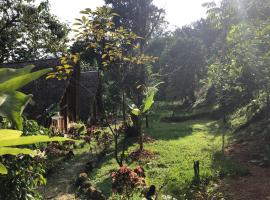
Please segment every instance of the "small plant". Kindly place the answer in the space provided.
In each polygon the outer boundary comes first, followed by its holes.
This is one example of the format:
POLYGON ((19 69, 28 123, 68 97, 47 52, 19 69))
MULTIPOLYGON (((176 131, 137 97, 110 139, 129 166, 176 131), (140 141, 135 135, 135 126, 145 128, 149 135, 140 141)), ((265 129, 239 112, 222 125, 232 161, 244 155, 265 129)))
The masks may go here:
POLYGON ((110 147, 112 143, 113 140, 111 134, 108 133, 110 132, 103 132, 99 135, 100 136, 96 138, 97 144, 102 151, 107 151, 110 147))
POLYGON ((82 135, 86 135, 87 133, 87 129, 84 123, 79 121, 80 122, 78 122, 71 124, 71 126, 68 131, 69 134, 73 136, 72 137, 76 138, 80 138, 82 135))
POLYGON ((119 195, 123 197, 127 197, 127 199, 130 199, 135 193, 139 191, 145 186, 146 186, 144 169, 143 168, 139 166, 137 167, 133 170, 128 167, 124 166, 120 167, 117 171, 112 173, 112 188, 114 193, 119 195))
POLYGON ((44 178, 45 168, 45 159, 41 157, 37 156, 33 158, 29 156, 25 156, 21 155, 16 157, 7 155, 1 158, 1 162, 5 163, 5 166, 9 169, 9 173, 4 176, 0 176, 0 182, 1 186, 0 191, 0 199, 32 199, 39 200, 43 199, 38 190, 36 189, 40 186, 46 184, 46 179, 44 178))
POLYGON ((32 120, 24 120, 23 123, 23 136, 40 135, 50 135, 51 133, 50 129, 46 128, 43 128, 45 127, 39 125, 36 121, 32 120))
POLYGON ((140 149, 142 152, 143 148, 143 136, 141 124, 142 124, 142 118, 145 116, 152 106, 154 102, 154 98, 158 90, 157 87, 160 83, 155 86, 147 88, 145 94, 145 99, 143 104, 138 107, 134 104, 130 106, 131 110, 131 113, 138 118, 138 122, 137 126, 139 131, 139 139, 140 149))

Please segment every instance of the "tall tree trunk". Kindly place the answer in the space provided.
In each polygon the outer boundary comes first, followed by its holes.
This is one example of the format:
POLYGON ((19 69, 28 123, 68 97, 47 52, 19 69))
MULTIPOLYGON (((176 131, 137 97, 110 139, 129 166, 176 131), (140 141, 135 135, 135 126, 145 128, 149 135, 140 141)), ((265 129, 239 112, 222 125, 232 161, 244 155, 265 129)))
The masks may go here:
POLYGON ((266 102, 267 100, 266 111, 266 119, 269 119, 270 103, 270 99, 269 92, 267 92, 267 97, 266 102))
POLYGON ((118 136, 114 134, 114 143, 115 145, 114 154, 116 161, 121 168, 123 165, 122 160, 123 159, 119 160, 118 153, 118 136))
POLYGON ((226 113, 226 106, 225 99, 223 99, 222 106, 223 113, 223 117, 224 129, 226 130, 223 130, 222 137, 222 152, 224 156, 225 150, 225 131, 227 130, 227 126, 226 113))
POLYGON ((149 122, 148 113, 146 113, 145 120, 146 124, 146 128, 149 128, 149 122))
POLYGON ((142 121, 141 117, 138 117, 138 125, 139 139, 140 151, 144 150, 143 149, 143 134, 141 124, 141 119, 142 121))
POLYGON ((123 89, 122 94, 122 115, 124 126, 126 126, 126 114, 125 99, 125 93, 123 89))

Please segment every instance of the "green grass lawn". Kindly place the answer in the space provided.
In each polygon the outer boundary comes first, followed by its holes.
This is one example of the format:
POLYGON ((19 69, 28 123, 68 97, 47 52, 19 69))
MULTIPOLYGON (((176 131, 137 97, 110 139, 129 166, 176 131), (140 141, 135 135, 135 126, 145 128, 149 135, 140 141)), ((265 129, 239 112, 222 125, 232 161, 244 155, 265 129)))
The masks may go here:
MULTIPOLYGON (((147 181, 148 185, 153 184, 158 188, 162 185, 165 185, 162 191, 163 194, 167 194, 175 197, 178 199, 184 199, 188 198, 189 189, 192 182, 194 173, 193 168, 193 161, 198 160, 200 161, 200 172, 202 180, 211 179, 223 175, 241 172, 243 169, 239 166, 224 158, 221 153, 222 143, 222 130, 219 126, 218 122, 205 120, 191 121, 180 123, 167 123, 153 122, 150 124, 151 128, 143 130, 145 133, 155 139, 155 141, 151 143, 145 144, 145 149, 158 153, 154 159, 151 159, 129 164, 131 168, 137 165, 142 165, 146 171, 147 181)), ((113 170, 117 169, 117 165, 113 157, 109 155, 91 175, 92 180, 108 197, 111 192, 111 180, 110 175, 113 170)), ((139 146, 135 143, 129 147, 128 152, 130 152, 139 146)))

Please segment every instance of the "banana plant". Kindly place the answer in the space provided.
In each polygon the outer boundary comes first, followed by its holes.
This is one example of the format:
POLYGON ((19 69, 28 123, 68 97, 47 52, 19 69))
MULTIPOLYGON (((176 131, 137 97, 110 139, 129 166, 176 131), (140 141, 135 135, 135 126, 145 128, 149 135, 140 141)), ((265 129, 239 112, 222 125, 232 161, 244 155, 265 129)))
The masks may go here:
MULTIPOLYGON (((61 137, 51 137, 38 135, 36 136, 21 136, 23 127, 22 122, 23 120, 21 115, 24 109, 29 102, 33 95, 27 95, 21 92, 17 91, 19 89, 31 82, 37 79, 51 71, 51 69, 45 69, 34 72, 31 72, 34 67, 35 66, 31 65, 20 69, 0 68, 0 116, 8 119, 16 130, 0 129, 0 156, 5 155, 14 155, 25 154, 33 156, 37 154, 35 150, 24 148, 19 148, 15 146, 27 145, 36 143, 45 142, 60 141, 58 142, 69 140, 69 139, 61 137)), ((0 174, 6 174, 9 172, 4 165, 0 162, 0 174)))
POLYGON ((52 70, 50 69, 45 69, 41 70, 31 73, 31 72, 34 67, 33 65, 30 65, 20 69, 0 68, 0 116, 8 118, 12 124, 14 128, 19 129, 17 130, 22 130, 23 126, 22 125, 22 119, 21 115, 25 107, 29 102, 33 95, 27 95, 21 92, 17 91, 19 89, 31 82, 46 74, 52 70))
MULTIPOLYGON (((17 148, 16 146, 26 145, 44 142, 51 142, 55 141, 60 142, 68 140, 67 138, 61 137, 55 137, 49 138, 51 137, 41 135, 33 136, 20 136, 22 135, 22 131, 16 130, 4 129, 0 129, 0 156, 5 155, 16 155, 23 154, 32 156, 36 156, 38 151, 26 148, 17 148)), ((1 163, 0 164, 0 174, 7 174, 8 172, 7 168, 1 163)))
POLYGON ((154 103, 154 98, 158 90, 156 86, 152 87, 148 87, 146 90, 145 96, 146 96, 143 104, 139 107, 138 107, 134 104, 130 105, 131 113, 134 115, 138 117, 138 124, 137 124, 139 132, 140 138, 140 142, 139 140, 140 145, 140 149, 142 152, 143 148, 143 136, 141 128, 141 123, 142 119, 147 112, 149 111, 154 103))

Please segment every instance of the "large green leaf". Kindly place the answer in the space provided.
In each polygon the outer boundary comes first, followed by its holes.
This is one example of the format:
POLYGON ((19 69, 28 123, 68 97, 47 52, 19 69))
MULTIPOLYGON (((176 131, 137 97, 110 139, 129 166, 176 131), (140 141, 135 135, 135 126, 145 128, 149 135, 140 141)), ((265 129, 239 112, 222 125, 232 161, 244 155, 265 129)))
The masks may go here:
POLYGON ((29 72, 35 67, 30 65, 24 68, 18 69, 12 69, 6 68, 0 69, 0 115, 7 118, 11 121, 15 128, 22 130, 22 119, 21 115, 25 107, 28 103, 32 95, 26 95, 20 92, 14 91, 35 80, 51 71, 51 69, 47 69, 41 70, 31 73, 29 72))
POLYGON ((140 114, 140 110, 137 108, 135 108, 131 110, 132 114, 136 115, 134 116, 139 116, 140 114))
POLYGON ((7 117, 15 127, 17 129, 22 130, 22 119, 21 115, 25 107, 28 103, 32 96, 33 95, 26 95, 20 92, 14 91, 7 93, 0 93, 0 115, 4 117, 7 117))
POLYGON ((12 139, 4 139, 0 138, 0 147, 7 147, 16 146, 32 144, 46 142, 52 142, 56 141, 60 142, 70 140, 70 139, 62 137, 51 137, 40 135, 36 136, 23 136, 18 138, 12 139))
POLYGON ((0 129, 0 139, 13 139, 18 138, 22 135, 22 131, 7 129, 0 129))
POLYGON ((151 107, 152 106, 154 102, 154 98, 157 91, 157 88, 153 87, 149 87, 147 93, 146 98, 144 102, 144 106, 143 113, 147 112, 151 107))
POLYGON ((20 148, 4 147, 0 147, 0 156, 3 155, 12 155, 25 154, 33 156, 36 155, 36 151, 29 149, 24 148, 20 148))
MULTIPOLYGON (((72 139, 70 139, 62 137, 52 137, 37 135, 39 136, 21 136, 22 132, 17 130, 1 129, 0 130, 0 156, 3 155, 14 155, 25 154, 33 156, 36 155, 36 151, 34 150, 29 149, 25 148, 15 148, 14 146, 26 145, 44 142, 49 142, 58 141, 58 142, 70 140, 72 139)), ((6 174, 8 173, 6 168, 5 167, 1 162, 0 165, 0 174, 6 174)))
POLYGON ((0 93, 8 92, 17 90, 17 89, 21 88, 31 82, 52 71, 53 70, 49 68, 49 69, 40 70, 32 73, 27 73, 23 75, 13 77, 2 83, 0 83, 0 93))
POLYGON ((34 67, 34 65, 29 65, 23 68, 16 69, 8 68, 0 68, 0 83, 2 83, 12 78, 27 74, 28 72, 29 74, 34 67))
POLYGON ((140 110, 135 104, 131 104, 133 105, 129 105, 130 109, 131 109, 131 113, 135 115, 135 116, 139 116, 141 111, 140 110))
POLYGON ((0 164, 0 174, 7 174, 8 172, 7 168, 1 163, 0 164))

